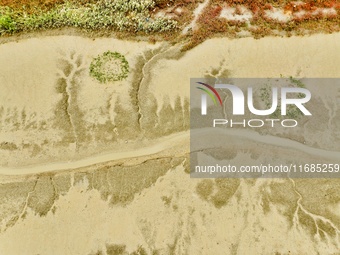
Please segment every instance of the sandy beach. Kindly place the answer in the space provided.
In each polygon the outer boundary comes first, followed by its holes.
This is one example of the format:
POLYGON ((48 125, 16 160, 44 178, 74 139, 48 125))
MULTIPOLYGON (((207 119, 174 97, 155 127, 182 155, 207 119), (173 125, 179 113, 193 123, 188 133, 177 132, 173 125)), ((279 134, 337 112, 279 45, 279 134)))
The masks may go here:
MULTIPOLYGON (((284 179, 192 179, 188 173, 189 135, 185 104, 190 100, 190 78, 209 77, 248 78, 293 77, 300 78, 339 78, 340 33, 288 38, 268 37, 258 40, 251 38, 232 39, 222 38, 209 39, 186 53, 181 52, 181 44, 134 42, 108 38, 90 39, 78 36, 45 36, 0 44, 0 121, 1 130, 0 135, 0 253, 8 255, 29 254, 235 254, 250 254, 337 255, 340 249, 339 181, 335 179, 326 180, 284 179), (104 84, 90 76, 89 67, 94 58, 106 51, 119 52, 124 55, 129 64, 130 71, 127 79, 104 84), (64 79, 65 88, 60 85, 60 79, 64 79), (141 246, 146 253, 137 253, 141 246)), ((322 87, 313 90, 320 106, 316 113, 325 117, 322 123, 308 123, 295 132, 269 133, 271 144, 261 143, 261 136, 235 130, 229 137, 240 137, 240 141, 230 145, 234 150, 231 160, 260 162, 266 159, 266 153, 258 148, 268 149, 268 157, 274 157, 276 152, 283 150, 289 157, 296 148, 296 157, 338 157, 340 136, 338 131, 340 90, 324 92, 322 87), (243 145, 250 137, 254 138, 248 152, 243 145), (300 151, 307 151, 307 156, 300 151)))

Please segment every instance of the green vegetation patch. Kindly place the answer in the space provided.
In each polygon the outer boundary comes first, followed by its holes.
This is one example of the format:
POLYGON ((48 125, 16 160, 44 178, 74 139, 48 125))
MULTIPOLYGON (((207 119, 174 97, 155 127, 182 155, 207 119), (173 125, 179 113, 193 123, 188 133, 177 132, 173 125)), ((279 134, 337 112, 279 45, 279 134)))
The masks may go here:
POLYGON ((105 83, 115 81, 120 81, 127 78, 129 71, 129 66, 128 62, 124 56, 120 53, 116 52, 107 51, 92 60, 90 67, 90 75, 95 78, 101 83, 105 83))
POLYGON ((52 8, 48 10, 37 7, 33 13, 29 12, 24 8, 21 10, 11 8, 7 6, 0 6, 0 35, 12 34, 18 32, 22 32, 46 29, 52 29, 66 27, 75 27, 90 31, 105 30, 112 31, 131 32, 135 33, 137 32, 150 33, 171 31, 177 27, 177 21, 161 17, 153 18, 151 12, 155 7, 155 2, 152 0, 99 0, 92 3, 88 3, 83 5, 79 3, 66 1, 65 3, 56 5, 52 8))
POLYGON ((12 17, 10 9, 6 7, 2 7, 1 9, 0 7, 0 34, 1 34, 7 31, 7 32, 11 32, 10 33, 16 30, 16 24, 12 17))

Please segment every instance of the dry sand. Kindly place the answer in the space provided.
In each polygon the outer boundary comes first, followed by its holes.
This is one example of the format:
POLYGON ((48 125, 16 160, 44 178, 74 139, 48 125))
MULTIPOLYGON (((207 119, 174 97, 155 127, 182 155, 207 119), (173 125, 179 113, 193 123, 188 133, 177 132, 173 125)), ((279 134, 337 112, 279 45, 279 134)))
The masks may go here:
MULTIPOLYGON (((189 96, 189 80, 194 77, 227 75, 231 77, 274 77, 285 76, 306 77, 339 77, 340 34, 324 35, 305 37, 251 39, 247 38, 233 40, 218 38, 207 41, 181 56, 178 45, 135 43, 103 38, 94 40, 71 36, 61 36, 30 39, 0 45, 0 88, 7 93, 0 94, 0 105, 10 110, 6 116, 2 116, 0 142, 3 147, 0 151, 2 170, 12 168, 20 176, 3 176, 0 180, 0 253, 8 255, 29 254, 109 254, 250 254, 337 255, 340 250, 339 180, 267 179, 252 180, 244 179, 232 179, 214 180, 191 179, 188 173, 188 133, 175 129, 162 133, 157 133, 157 129, 141 129, 142 137, 133 137, 125 143, 125 139, 99 141, 98 132, 91 131, 89 139, 77 143, 65 139, 67 132, 52 125, 55 115, 53 110, 60 97, 54 90, 59 68, 57 59, 65 58, 71 61, 81 55, 84 68, 88 68, 93 57, 107 50, 123 52, 131 65, 131 73, 126 81, 103 85, 94 80, 85 71, 75 80, 78 85, 71 94, 74 100, 71 109, 77 109, 72 116, 80 116, 87 130, 108 120, 114 121, 117 116, 113 110, 118 94, 133 115, 135 109, 129 93, 136 72, 143 75, 138 95, 143 122, 150 108, 146 100, 152 93, 158 103, 158 114, 162 113, 164 98, 174 106, 176 98, 180 97, 182 105, 189 96), (5 121, 7 116, 13 117, 15 107, 20 111, 24 109, 35 114, 34 121, 46 121, 44 129, 41 123, 28 128, 23 124, 17 126, 5 121), (80 169, 43 174, 32 174, 43 170, 42 163, 46 170, 58 170, 52 164, 70 160, 75 161, 57 165, 59 171, 81 165, 80 169), (173 143, 182 148, 166 154, 173 143), (145 59, 142 70, 138 69, 137 59, 145 59), (122 160, 118 163, 105 161, 122 159, 131 156, 140 158, 122 160), (40 150, 24 149, 33 144, 40 146, 40 150), (16 145, 17 149, 8 149, 8 143, 16 145), (27 169, 26 176, 24 165, 31 165, 27 169), (90 165, 104 161, 103 165, 90 165)), ((338 155, 339 134, 334 130, 328 130, 327 125, 320 130, 315 130, 308 126, 294 138, 291 134, 275 134, 293 148, 308 148, 312 153, 334 149, 334 156, 338 155), (317 132, 334 135, 328 144, 323 143, 325 137, 321 135, 314 136, 317 132), (302 145, 296 142, 302 137, 307 137, 314 144, 302 145)), ((239 160, 252 155, 237 149, 233 151, 233 159, 239 160)), ((264 153, 257 151, 257 161, 261 162, 265 157, 264 153)), ((334 109, 338 102, 321 109, 334 109)), ((335 112, 334 120, 338 119, 339 110, 335 112)), ((78 135, 85 131, 74 129, 78 135)), ((325 114, 326 122, 331 117, 325 114)), ((152 116, 156 119, 163 116, 152 116)))

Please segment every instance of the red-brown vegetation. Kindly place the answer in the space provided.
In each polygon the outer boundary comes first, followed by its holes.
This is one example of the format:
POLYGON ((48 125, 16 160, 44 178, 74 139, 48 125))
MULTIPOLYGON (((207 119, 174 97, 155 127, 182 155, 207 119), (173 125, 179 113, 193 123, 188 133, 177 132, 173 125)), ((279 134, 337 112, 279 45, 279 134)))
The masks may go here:
POLYGON ((43 9, 49 9, 58 4, 64 3, 64 0, 1 0, 0 3, 1 6, 8 6, 14 9, 18 10, 22 10, 22 9, 24 6, 27 11, 33 11, 33 10, 38 8, 43 9))

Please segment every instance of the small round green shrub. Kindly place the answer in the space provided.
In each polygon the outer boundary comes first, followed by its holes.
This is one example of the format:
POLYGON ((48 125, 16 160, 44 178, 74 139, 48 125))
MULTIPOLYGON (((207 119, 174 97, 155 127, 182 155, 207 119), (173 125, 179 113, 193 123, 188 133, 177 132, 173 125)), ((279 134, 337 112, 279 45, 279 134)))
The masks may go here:
POLYGON ((14 32, 16 28, 15 23, 11 17, 12 16, 6 15, 1 15, 0 13, 0 31, 2 30, 10 32, 14 32))
POLYGON ((93 59, 90 65, 90 75, 95 78, 101 83, 105 83, 115 81, 120 81, 127 78, 129 71, 129 66, 128 62, 124 56, 120 53, 116 52, 107 51, 93 59))

